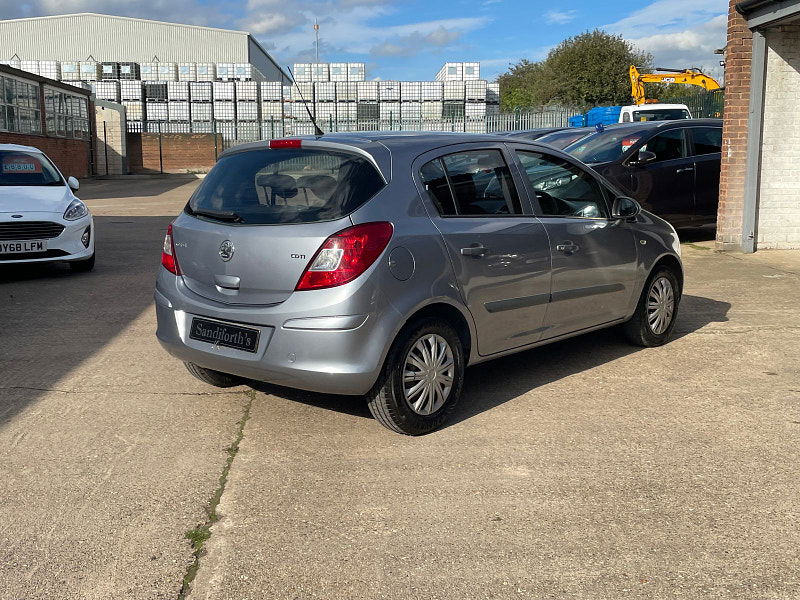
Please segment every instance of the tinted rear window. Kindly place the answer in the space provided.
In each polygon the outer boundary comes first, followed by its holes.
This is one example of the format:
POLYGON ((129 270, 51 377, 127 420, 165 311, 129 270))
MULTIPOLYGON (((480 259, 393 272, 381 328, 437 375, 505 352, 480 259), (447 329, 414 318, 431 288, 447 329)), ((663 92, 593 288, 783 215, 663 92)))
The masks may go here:
POLYGON ((384 187, 385 183, 374 166, 364 157, 352 153, 310 149, 262 149, 242 152, 223 157, 206 177, 189 202, 187 212, 196 212, 204 218, 214 218, 213 213, 226 213, 227 221, 232 213, 237 217, 236 221, 245 224, 308 223, 338 219, 354 211, 384 187), (203 210, 212 213, 203 215, 203 210))

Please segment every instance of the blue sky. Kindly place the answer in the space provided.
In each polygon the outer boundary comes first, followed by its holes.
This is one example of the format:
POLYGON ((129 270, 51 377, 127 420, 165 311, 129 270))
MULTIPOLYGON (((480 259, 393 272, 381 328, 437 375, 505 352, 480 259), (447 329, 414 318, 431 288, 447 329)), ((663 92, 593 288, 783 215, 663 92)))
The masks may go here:
POLYGON ((725 45, 726 0, 660 0, 631 3, 620 0, 565 0, 557 4, 538 0, 452 0, 445 2, 425 0, 125 0, 0 0, 0 19, 77 12, 97 12, 247 30, 254 34, 282 65, 314 59, 313 22, 319 20, 321 61, 365 61, 369 78, 416 80, 430 79, 445 61, 481 61, 484 78, 491 79, 522 58, 537 60, 546 56, 548 49, 568 37, 597 27, 619 34, 655 56, 656 66, 677 67, 700 66, 720 76, 719 59, 712 51, 725 45))

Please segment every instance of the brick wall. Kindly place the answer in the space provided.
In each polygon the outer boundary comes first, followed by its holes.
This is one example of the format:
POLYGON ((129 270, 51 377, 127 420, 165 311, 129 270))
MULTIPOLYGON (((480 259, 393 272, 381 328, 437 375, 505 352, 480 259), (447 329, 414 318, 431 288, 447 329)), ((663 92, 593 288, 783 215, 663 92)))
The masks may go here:
POLYGON ((800 248, 800 204, 798 197, 800 186, 800 172, 797 165, 800 160, 800 110, 798 103, 800 96, 800 25, 791 24, 772 28, 766 31, 767 59, 762 147, 762 156, 758 213, 757 248, 800 248))
POLYGON ((78 178, 90 177, 90 145, 88 141, 47 137, 39 135, 29 135, 4 132, 0 132, 0 143, 18 144, 36 147, 44 152, 56 165, 65 177, 74 176, 78 178))
MULTIPOLYGON (((222 136, 218 134, 178 134, 161 134, 161 155, 163 159, 163 171, 167 173, 206 172, 216 163, 216 154, 222 152, 222 136)), ((159 147, 159 133, 129 133, 127 146, 130 173, 156 173, 160 171, 159 147)))
POLYGON ((725 98, 719 208, 717 224, 716 244, 718 249, 740 249, 742 230, 742 224, 749 101, 752 46, 752 34, 743 17, 733 8, 739 0, 730 0, 728 18, 728 33, 725 60, 725 98))

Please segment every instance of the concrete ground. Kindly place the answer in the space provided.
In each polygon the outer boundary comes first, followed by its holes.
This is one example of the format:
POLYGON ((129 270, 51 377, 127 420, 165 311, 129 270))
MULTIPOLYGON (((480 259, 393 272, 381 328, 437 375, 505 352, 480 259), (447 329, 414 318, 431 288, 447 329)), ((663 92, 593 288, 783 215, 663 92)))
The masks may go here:
POLYGON ((673 342, 647 350, 626 346, 614 332, 599 332, 470 368, 465 395, 452 424, 422 438, 404 438, 377 426, 360 400, 283 390, 263 384, 220 391, 197 382, 157 345, 151 293, 164 230, 198 182, 177 177, 92 182, 80 190, 96 216, 99 261, 93 274, 72 274, 63 266, 0 269, 0 598, 160 598, 255 599, 698 598, 790 600, 800 595, 800 253, 761 252, 751 256, 715 254, 701 238, 684 245, 687 285, 673 342), (206 538, 200 553, 192 544, 206 538))

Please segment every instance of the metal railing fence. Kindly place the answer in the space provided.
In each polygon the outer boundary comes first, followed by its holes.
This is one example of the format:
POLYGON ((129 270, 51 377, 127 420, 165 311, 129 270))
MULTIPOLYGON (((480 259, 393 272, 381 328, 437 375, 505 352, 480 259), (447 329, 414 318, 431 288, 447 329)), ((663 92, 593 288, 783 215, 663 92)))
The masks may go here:
MULTIPOLYGON (((420 118, 395 118, 391 113, 382 119, 339 120, 331 116, 317 120, 319 127, 326 133, 360 131, 432 131, 482 133, 550 127, 566 127, 570 116, 577 113, 578 109, 567 107, 553 107, 534 112, 524 112, 493 114, 477 117, 448 117, 432 119, 420 118)), ((286 117, 268 117, 256 121, 230 120, 190 121, 183 122, 146 120, 142 121, 127 121, 128 133, 220 133, 225 148, 248 142, 286 137, 293 135, 313 135, 314 127, 310 121, 286 117)))

